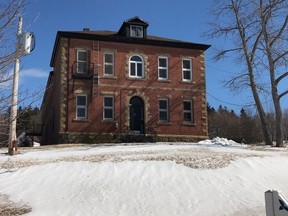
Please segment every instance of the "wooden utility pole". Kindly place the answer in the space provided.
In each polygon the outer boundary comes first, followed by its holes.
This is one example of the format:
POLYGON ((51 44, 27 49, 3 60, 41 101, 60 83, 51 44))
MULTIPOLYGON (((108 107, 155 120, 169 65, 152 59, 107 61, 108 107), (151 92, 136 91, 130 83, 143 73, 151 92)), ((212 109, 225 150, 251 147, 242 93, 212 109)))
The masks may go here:
POLYGON ((12 103, 10 113, 10 129, 9 134, 8 153, 9 155, 13 155, 18 154, 17 138, 16 131, 17 115, 18 95, 19 72, 20 64, 20 57, 21 53, 20 48, 20 43, 22 32, 22 17, 19 17, 18 27, 16 45, 16 54, 14 70, 13 79, 12 99, 12 103))

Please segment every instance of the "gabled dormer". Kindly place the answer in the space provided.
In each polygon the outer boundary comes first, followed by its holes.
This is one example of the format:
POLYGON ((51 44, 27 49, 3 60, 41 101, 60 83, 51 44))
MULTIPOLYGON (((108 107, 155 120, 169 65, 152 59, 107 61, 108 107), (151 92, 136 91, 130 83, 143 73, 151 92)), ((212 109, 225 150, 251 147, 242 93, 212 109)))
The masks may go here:
POLYGON ((125 36, 125 37, 142 38, 146 38, 147 36, 147 27, 149 26, 148 22, 136 16, 125 21, 123 23, 118 32, 118 35, 125 36))

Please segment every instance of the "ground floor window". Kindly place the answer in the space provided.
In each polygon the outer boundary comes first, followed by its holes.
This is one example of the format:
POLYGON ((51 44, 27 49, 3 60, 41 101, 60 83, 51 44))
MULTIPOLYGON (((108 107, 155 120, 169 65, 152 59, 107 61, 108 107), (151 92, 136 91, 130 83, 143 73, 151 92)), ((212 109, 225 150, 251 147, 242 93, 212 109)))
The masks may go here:
POLYGON ((169 120, 169 114, 168 105, 169 107, 168 99, 160 99, 159 102, 159 121, 162 122, 168 122, 169 120))
POLYGON ((191 123, 193 123, 194 119, 193 121, 193 104, 191 100, 184 100, 183 103, 183 117, 184 122, 191 123))
POLYGON ((112 96, 104 96, 103 107, 103 119, 106 120, 113 120, 114 118, 114 97, 112 96))
POLYGON ((76 100, 76 119, 87 119, 87 95, 77 95, 76 100))

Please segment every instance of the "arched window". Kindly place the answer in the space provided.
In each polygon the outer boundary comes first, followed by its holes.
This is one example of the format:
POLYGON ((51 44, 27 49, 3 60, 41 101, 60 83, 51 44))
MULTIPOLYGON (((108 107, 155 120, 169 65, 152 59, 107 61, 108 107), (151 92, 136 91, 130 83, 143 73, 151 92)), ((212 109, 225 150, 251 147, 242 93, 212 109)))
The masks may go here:
POLYGON ((135 55, 131 57, 130 60, 129 64, 130 66, 129 76, 135 78, 143 78, 144 76, 144 66, 143 59, 139 56, 135 55))

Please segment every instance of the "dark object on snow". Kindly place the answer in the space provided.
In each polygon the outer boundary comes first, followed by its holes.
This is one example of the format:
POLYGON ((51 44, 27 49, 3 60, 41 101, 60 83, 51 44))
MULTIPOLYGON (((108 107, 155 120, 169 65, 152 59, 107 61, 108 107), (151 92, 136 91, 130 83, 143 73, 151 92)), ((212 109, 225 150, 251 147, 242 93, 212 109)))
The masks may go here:
POLYGON ((31 137, 27 135, 25 135, 22 140, 20 144, 18 145, 21 147, 33 147, 34 146, 34 142, 32 138, 33 137, 31 137))

